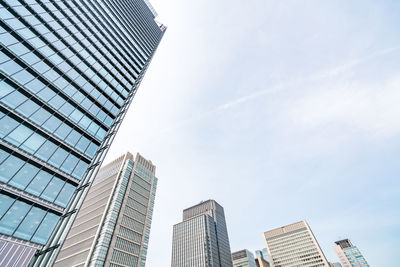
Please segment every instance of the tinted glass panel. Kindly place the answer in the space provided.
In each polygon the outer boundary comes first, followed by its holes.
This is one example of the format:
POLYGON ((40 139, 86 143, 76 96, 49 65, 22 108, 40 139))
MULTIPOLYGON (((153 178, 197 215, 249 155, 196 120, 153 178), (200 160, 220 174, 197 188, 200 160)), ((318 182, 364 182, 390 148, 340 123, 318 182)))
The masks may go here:
POLYGON ((60 217, 56 215, 48 212, 46 216, 40 225, 38 229, 31 240, 31 241, 36 242, 41 244, 45 244, 47 240, 50 236, 59 218, 60 217))
POLYGON ((12 234, 16 228, 22 220, 30 208, 30 205, 20 201, 16 201, 13 205, 6 213, 2 218, 0 221, 0 232, 3 233, 8 234, 12 234))
POLYGON ((38 168, 34 166, 29 164, 25 164, 17 173, 12 179, 9 183, 11 185, 20 189, 24 189, 31 181, 36 174, 37 174, 39 170, 38 168))
POLYGON ((61 190, 65 182, 56 177, 53 177, 53 178, 47 186, 43 193, 42 193, 41 197, 51 202, 53 202, 56 198, 61 190))
POLYGON ((12 156, 9 156, 0 166, 0 181, 7 183, 16 172, 21 168, 24 163, 25 162, 16 157, 12 156))
POLYGON ((15 199, 12 198, 3 194, 0 194, 0 218, 1 218, 11 205, 14 201, 15 199))
POLYGON ((66 206, 71 198, 75 190, 75 187, 72 185, 66 182, 63 188, 60 193, 55 202, 55 204, 65 207, 67 207, 66 206))
POLYGON ((44 190, 51 179, 52 177, 52 175, 42 170, 41 170, 34 178, 26 189, 26 191, 34 195, 39 196, 43 191, 44 190))
POLYGON ((32 207, 14 234, 15 237, 18 237, 23 239, 28 240, 30 239, 42 220, 46 213, 45 211, 36 207, 32 207))

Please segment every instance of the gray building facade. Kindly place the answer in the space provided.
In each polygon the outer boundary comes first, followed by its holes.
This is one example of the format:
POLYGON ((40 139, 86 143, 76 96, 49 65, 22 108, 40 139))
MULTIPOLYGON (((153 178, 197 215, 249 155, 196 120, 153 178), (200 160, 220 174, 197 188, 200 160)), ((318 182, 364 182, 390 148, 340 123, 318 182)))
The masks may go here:
POLYGON ((254 256, 249 250, 245 249, 232 253, 233 266, 236 267, 257 267, 256 264, 254 256))
POLYGON ((207 200, 187 209, 183 210, 183 222, 174 225, 173 230, 172 258, 171 267, 233 267, 232 261, 229 240, 224 213, 224 209, 214 200, 207 200))
POLYGON ((151 161, 145 159, 139 154, 133 155, 127 153, 112 162, 101 168, 78 214, 55 262, 55 267, 76 266, 107 266, 120 267, 124 266, 141 267, 145 266, 152 217, 158 178, 155 177, 155 167, 151 161))
POLYGON ((15 0, 0 2, 0 266, 25 266, 33 259, 35 267, 51 265, 80 206, 130 105, 143 76, 164 33, 165 27, 155 22, 153 10, 142 0, 15 0))

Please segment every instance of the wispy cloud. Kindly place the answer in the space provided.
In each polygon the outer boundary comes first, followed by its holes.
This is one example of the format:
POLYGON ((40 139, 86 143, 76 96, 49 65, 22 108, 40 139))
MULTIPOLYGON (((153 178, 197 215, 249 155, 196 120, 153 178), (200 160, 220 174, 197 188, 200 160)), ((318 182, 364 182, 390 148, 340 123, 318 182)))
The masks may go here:
POLYGON ((275 94, 284 90, 295 87, 302 88, 308 83, 313 82, 320 82, 328 79, 329 78, 334 78, 359 66, 379 57, 387 55, 400 50, 400 46, 396 46, 376 51, 368 55, 354 59, 329 69, 318 72, 305 77, 281 82, 269 88, 257 90, 250 94, 232 100, 220 105, 213 109, 196 114, 173 124, 168 127, 160 131, 163 132, 169 132, 186 125, 205 118, 217 113, 222 112, 235 107, 246 103, 267 95, 275 94))

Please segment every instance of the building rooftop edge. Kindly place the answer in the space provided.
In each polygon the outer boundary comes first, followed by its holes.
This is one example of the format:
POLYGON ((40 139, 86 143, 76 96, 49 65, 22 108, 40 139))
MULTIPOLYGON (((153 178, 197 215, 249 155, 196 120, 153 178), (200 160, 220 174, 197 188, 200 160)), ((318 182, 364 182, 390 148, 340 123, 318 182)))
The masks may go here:
POLYGON ((283 226, 274 228, 270 230, 266 231, 264 231, 264 233, 268 233, 279 229, 286 228, 293 225, 301 223, 304 223, 307 228, 308 226, 308 225, 306 221, 305 220, 301 220, 301 221, 296 222, 283 226))

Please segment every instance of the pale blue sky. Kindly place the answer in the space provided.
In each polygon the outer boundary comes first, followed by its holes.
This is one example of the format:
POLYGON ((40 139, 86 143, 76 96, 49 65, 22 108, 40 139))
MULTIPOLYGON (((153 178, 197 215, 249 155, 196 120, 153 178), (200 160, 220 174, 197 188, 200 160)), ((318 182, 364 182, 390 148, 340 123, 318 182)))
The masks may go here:
POLYGON ((253 251, 265 247, 262 233, 267 230, 305 219, 310 225, 329 261, 339 261, 333 250, 334 240, 350 237, 373 267, 397 267, 400 242, 400 163, 400 1, 310 1, 222 0, 216 1, 152 0, 161 21, 167 25, 168 29, 109 153, 107 162, 126 151, 139 152, 156 164, 159 181, 147 263, 148 267, 170 266, 172 225, 181 221, 181 210, 209 198, 217 200, 225 209, 232 252, 245 248, 253 251))

